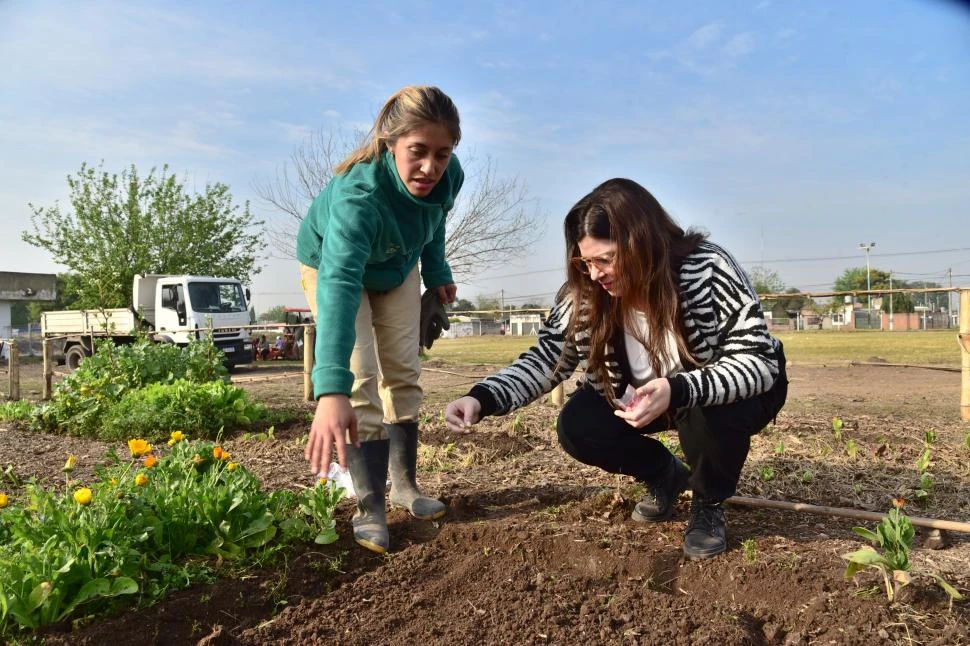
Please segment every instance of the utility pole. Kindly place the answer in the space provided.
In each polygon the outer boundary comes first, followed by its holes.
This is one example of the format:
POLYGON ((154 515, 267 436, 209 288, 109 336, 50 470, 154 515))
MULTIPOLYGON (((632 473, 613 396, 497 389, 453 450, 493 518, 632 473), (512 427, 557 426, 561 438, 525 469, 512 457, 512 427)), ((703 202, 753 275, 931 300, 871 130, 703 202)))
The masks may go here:
MULTIPOLYGON (((952 313, 952 290, 947 293, 947 327, 950 328, 950 322, 953 318, 952 313)), ((948 280, 948 286, 952 289, 953 286, 952 281, 952 268, 947 268, 948 280)))
POLYGON ((892 282, 892 269, 889 272, 890 307, 889 308, 889 330, 892 331, 894 330, 894 318, 893 303, 892 282))
MULTIPOLYGON (((871 292, 870 268, 869 255, 870 249, 877 244, 874 242, 867 243, 859 243, 859 249, 864 251, 866 255, 866 268, 867 288, 867 292, 871 292)), ((867 327, 871 328, 871 293, 867 293, 867 327)))

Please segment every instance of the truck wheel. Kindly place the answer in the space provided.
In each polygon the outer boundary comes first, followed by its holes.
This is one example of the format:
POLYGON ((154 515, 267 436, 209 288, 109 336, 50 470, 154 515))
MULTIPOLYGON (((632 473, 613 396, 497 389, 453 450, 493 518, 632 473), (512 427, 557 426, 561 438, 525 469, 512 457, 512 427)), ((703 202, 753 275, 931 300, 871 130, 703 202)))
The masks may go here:
POLYGON ((75 345, 68 349, 65 355, 65 365, 72 372, 77 369, 81 362, 87 355, 82 346, 79 345, 75 345))

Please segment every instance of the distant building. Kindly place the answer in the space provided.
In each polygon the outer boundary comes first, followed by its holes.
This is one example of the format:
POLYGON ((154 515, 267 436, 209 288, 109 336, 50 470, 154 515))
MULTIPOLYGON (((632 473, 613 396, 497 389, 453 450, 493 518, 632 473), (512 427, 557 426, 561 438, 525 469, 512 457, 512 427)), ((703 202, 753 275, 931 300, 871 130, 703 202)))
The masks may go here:
POLYGON ((11 309, 15 302, 25 301, 50 302, 56 300, 56 274, 48 274, 13 272, 0 272, 0 339, 12 337, 11 318, 11 309))

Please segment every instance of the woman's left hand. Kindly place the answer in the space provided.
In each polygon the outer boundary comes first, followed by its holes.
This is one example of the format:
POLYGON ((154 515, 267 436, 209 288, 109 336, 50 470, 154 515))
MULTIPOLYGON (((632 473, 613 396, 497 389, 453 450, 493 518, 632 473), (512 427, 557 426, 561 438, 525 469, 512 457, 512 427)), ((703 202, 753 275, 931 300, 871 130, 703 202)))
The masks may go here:
POLYGON ((453 302, 456 300, 457 288, 456 284, 452 283, 453 284, 448 284, 437 287, 437 292, 439 299, 442 304, 448 304, 453 302))
POLYGON ((641 428, 649 424, 669 409, 671 395, 669 382, 665 377, 651 381, 637 389, 635 402, 621 410, 614 411, 617 416, 623 419, 634 428, 641 428))

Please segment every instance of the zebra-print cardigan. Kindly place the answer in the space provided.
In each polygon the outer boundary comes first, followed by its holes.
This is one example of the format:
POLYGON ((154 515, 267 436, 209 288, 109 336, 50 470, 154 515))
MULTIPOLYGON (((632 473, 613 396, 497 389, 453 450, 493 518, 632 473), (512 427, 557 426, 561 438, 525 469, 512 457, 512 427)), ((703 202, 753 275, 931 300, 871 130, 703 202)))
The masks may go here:
MULTIPOLYGON (((718 405, 752 397, 770 389, 779 373, 777 355, 780 342, 769 334, 758 296, 743 270, 728 252, 716 244, 704 241, 681 264, 679 278, 681 307, 688 346, 700 366, 670 376, 671 408, 718 405)), ((581 318, 588 310, 582 307, 575 309, 570 296, 563 289, 550 313, 541 324, 536 345, 521 355, 514 363, 475 385, 468 394, 482 403, 482 415, 504 415, 537 399, 568 378, 578 368, 585 372, 589 352, 588 333, 582 331, 582 317, 578 322, 576 336, 567 339, 566 334, 574 309, 581 318)), ((605 362, 614 393, 622 393, 630 380, 621 333, 606 350, 605 362)), ((586 373, 580 379, 602 394, 606 391, 596 374, 586 373)))

